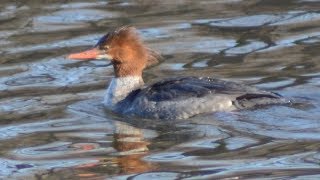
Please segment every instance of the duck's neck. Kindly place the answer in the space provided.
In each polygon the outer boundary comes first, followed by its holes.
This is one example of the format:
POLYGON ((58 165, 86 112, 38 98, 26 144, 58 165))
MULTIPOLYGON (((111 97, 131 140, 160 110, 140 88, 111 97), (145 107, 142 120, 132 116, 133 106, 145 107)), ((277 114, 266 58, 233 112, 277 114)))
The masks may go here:
POLYGON ((107 89, 104 99, 104 105, 111 109, 113 109, 117 103, 124 99, 133 91, 143 86, 144 84, 143 80, 141 76, 128 76, 124 77, 113 77, 107 89))

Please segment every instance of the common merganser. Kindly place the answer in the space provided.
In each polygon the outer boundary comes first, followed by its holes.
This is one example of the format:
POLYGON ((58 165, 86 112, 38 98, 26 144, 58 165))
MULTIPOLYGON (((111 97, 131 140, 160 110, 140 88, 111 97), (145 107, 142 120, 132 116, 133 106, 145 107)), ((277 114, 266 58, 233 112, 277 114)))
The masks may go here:
POLYGON ((110 60, 110 65, 113 65, 115 76, 111 81, 107 89, 104 99, 104 103, 105 107, 123 115, 136 116, 146 118, 167 119, 185 119, 201 113, 206 113, 220 111, 228 111, 253 107, 258 105, 277 104, 287 102, 281 95, 252 87, 232 82, 206 77, 179 77, 166 79, 148 86, 144 85, 142 77, 142 73, 149 62, 157 59, 157 54, 143 43, 138 34, 136 28, 130 26, 126 26, 117 29, 103 36, 93 48, 79 53, 70 54, 67 58, 81 60, 104 59, 110 60))

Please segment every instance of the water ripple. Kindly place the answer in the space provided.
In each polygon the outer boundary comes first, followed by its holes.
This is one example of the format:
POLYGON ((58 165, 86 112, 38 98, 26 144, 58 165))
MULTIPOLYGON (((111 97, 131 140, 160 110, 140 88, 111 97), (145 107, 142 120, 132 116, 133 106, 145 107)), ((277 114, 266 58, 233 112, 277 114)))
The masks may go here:
POLYGON ((17 2, 3 1, 0 6, 0 143, 0 179, 144 179, 148 178, 161 179, 319 179, 319 137, 320 97, 319 93, 320 81, 319 44, 320 40, 319 25, 320 17, 318 0, 266 1, 221 0, 213 1, 204 0, 194 1, 144 0, 122 1, 89 1, 80 0, 73 2, 45 1, 41 3, 30 1, 17 2), (124 117, 104 109, 101 103, 106 86, 113 75, 113 67, 106 67, 107 61, 72 61, 65 58, 66 54, 83 50, 92 47, 100 37, 110 30, 123 25, 135 25, 148 46, 162 54, 164 58, 160 64, 147 69, 144 74, 146 84, 168 77, 181 76, 207 76, 228 79, 275 91, 292 102, 284 106, 273 106, 230 112, 222 112, 199 115, 183 121, 164 122, 134 117, 124 117))

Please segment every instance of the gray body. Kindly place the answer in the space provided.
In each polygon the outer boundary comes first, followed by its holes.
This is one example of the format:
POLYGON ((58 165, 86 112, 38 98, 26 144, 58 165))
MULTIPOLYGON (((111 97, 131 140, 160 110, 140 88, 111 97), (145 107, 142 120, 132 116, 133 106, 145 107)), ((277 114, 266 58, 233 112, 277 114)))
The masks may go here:
POLYGON ((286 103, 286 100, 276 93, 260 90, 256 88, 232 82, 212 78, 192 77, 182 77, 180 78, 174 78, 163 80, 150 86, 134 89, 123 98, 114 104, 111 109, 117 112, 125 115, 168 120, 173 119, 183 119, 191 117, 198 114, 220 111, 229 111, 239 109, 251 108, 255 106, 273 104, 286 103))

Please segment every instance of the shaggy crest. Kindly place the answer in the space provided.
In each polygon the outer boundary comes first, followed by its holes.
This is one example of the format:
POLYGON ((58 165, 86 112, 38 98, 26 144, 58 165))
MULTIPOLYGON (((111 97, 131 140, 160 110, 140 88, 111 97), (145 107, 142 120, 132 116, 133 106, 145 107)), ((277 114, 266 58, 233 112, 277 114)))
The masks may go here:
POLYGON ((142 71, 146 67, 148 67, 158 63, 161 56, 156 52, 146 46, 141 39, 135 27, 129 26, 124 26, 119 28, 114 31, 107 34, 101 38, 96 46, 107 54, 111 56, 113 61, 113 66, 114 64, 116 74, 123 76, 121 70, 118 66, 119 64, 123 65, 130 62, 131 67, 127 67, 126 69, 131 69, 133 68, 142 71), (117 70, 121 72, 117 73, 117 70))

